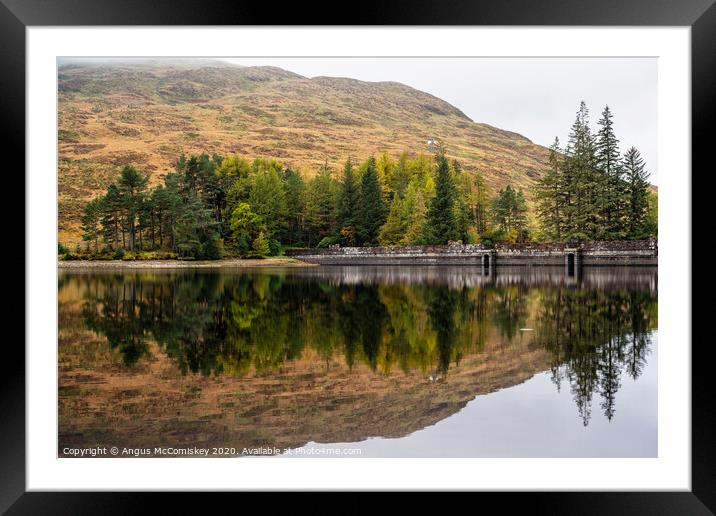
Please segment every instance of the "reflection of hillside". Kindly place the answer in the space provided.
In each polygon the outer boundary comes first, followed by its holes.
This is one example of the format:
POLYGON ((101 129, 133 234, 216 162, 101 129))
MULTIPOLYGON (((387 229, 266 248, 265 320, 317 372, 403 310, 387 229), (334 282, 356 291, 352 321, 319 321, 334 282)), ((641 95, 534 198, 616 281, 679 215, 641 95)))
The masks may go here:
POLYGON ((60 374, 60 445, 109 445, 139 447, 196 445, 201 446, 234 446, 238 448, 259 446, 298 447, 310 441, 327 442, 354 442, 373 436, 400 437, 436 423, 457 412, 476 396, 518 384, 549 367, 548 354, 525 343, 517 346, 488 346, 483 354, 468 357, 444 379, 432 383, 422 374, 376 374, 363 364, 349 370, 341 356, 327 361, 315 354, 290 363, 271 375, 250 373, 242 377, 185 377, 176 374, 176 365, 154 345, 150 345, 151 358, 130 373, 106 362, 106 346, 96 338, 85 335, 83 345, 60 341, 64 361, 60 374), (93 349, 98 364, 85 363, 85 368, 66 367, 69 362, 78 363, 87 359, 87 349, 93 349))
POLYGON ((88 442, 166 444, 190 443, 252 445, 298 446, 308 441, 352 441, 370 436, 401 436, 452 415, 475 396, 520 383, 540 371, 551 370, 556 384, 568 384, 585 426, 595 399, 609 420, 614 416, 621 375, 638 378, 649 354, 650 336, 657 323, 657 302, 650 275, 631 268, 626 276, 613 271, 580 276, 578 282, 590 281, 600 288, 580 288, 563 282, 558 274, 544 269, 511 271, 493 276, 491 282, 472 287, 458 281, 477 277, 470 270, 442 268, 386 269, 350 267, 263 273, 62 274, 59 294, 60 442, 75 445, 88 442))

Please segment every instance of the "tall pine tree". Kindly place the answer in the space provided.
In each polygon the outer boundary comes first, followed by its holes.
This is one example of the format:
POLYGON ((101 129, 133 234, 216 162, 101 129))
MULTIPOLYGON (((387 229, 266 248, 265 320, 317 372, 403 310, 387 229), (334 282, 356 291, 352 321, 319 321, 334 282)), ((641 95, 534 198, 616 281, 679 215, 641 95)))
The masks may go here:
POLYGON ((89 245, 93 243, 96 251, 99 251, 99 238, 102 233, 100 221, 101 220, 104 201, 104 197, 98 196, 87 203, 84 208, 83 214, 81 218, 81 229, 83 233, 82 237, 89 245))
POLYGON ((500 190, 493 201, 492 211, 495 222, 503 232, 507 233, 509 238, 513 241, 519 241, 524 240, 523 234, 526 229, 527 219, 527 211, 526 202, 522 190, 513 189, 510 184, 505 188, 500 190))
POLYGON ((148 181, 147 177, 140 173, 132 165, 127 165, 122 170, 119 182, 119 189, 121 193, 129 237, 129 250, 135 251, 135 230, 136 220, 142 205, 144 192, 148 181))
POLYGON ((404 201, 400 197, 396 195, 391 202, 389 213, 385 224, 381 227, 378 238, 380 245, 385 246, 389 246, 400 245, 405 237, 409 222, 409 217, 405 210, 404 201))
POLYGON ((249 203, 253 211, 262 218, 266 227, 266 238, 270 240, 280 236, 287 226, 288 222, 288 215, 285 191, 280 175, 274 168, 261 170, 255 174, 249 198, 249 203))
POLYGON ((309 246, 316 245, 324 238, 334 233, 335 223, 335 209, 336 187, 330 171, 327 166, 324 166, 319 173, 308 184, 306 195, 306 202, 305 207, 306 211, 305 218, 307 234, 307 242, 309 246))
POLYGON ((627 237, 633 239, 647 236, 649 196, 649 191, 648 174, 645 168, 644 162, 639 152, 635 147, 631 147, 625 154, 623 160, 624 173, 627 209, 626 207, 626 223, 627 237))
POLYGON ((600 127, 595 142, 595 149, 596 167, 599 171, 599 212, 602 223, 596 237, 602 239, 612 239, 621 237, 622 225, 623 203, 620 155, 618 146, 619 142, 615 135, 613 127, 613 116, 610 108, 606 105, 598 122, 600 127))
POLYGON ((295 245, 303 242, 303 232, 305 205, 305 193, 306 187, 304 181, 300 172, 289 169, 286 169, 283 174, 283 182, 285 193, 286 204, 288 213, 288 218, 286 231, 282 239, 284 243, 295 245))
POLYGON ((564 187, 564 161, 558 138, 557 137, 550 148, 549 159, 549 167, 544 174, 538 185, 536 194, 537 202, 537 214, 541 222, 545 236, 551 240, 561 241, 566 228, 565 213, 569 198, 568 193, 564 187))
POLYGON ((594 141, 589 124, 589 113, 586 103, 582 101, 570 133, 568 145, 566 152, 568 158, 565 164, 565 186, 570 192, 570 202, 565 206, 566 218, 566 230, 565 239, 584 240, 594 239, 598 233, 599 223, 599 207, 598 196, 599 184, 598 177, 595 171, 595 156, 594 141))
POLYGON ((376 169, 375 159, 371 157, 361 178, 360 195, 360 210, 358 219, 357 234, 359 241, 362 245, 374 245, 378 243, 378 235, 381 227, 386 219, 386 211, 383 199, 383 196, 376 169))
POLYGON ((436 187, 435 196, 430 200, 425 227, 425 241, 429 244, 445 244, 449 241, 456 239, 454 210, 455 196, 455 189, 447 159, 442 151, 436 156, 437 164, 435 183, 436 187))
POLYGON ((123 218, 122 214, 123 210, 122 196, 119 189, 116 184, 111 184, 108 188, 102 204, 102 214, 100 222, 102 226, 102 231, 105 241, 110 249, 123 247, 124 243, 123 218), (120 231, 123 232, 120 238, 120 231))
POLYGON ((338 202, 337 217, 340 235, 342 244, 351 246, 356 243, 356 220, 359 202, 359 191, 355 179, 351 159, 349 158, 345 163, 338 202))

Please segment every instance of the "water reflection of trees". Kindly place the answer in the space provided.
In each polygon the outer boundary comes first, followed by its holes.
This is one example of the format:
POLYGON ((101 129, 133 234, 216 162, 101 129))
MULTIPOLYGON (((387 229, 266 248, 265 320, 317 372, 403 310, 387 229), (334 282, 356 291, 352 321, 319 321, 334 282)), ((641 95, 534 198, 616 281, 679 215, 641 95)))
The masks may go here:
POLYGON ((359 360, 375 370, 387 373, 394 367, 407 371, 417 368, 425 372, 436 366, 445 371, 460 353, 479 350, 484 340, 484 332, 475 340, 472 329, 484 326, 484 311, 472 305, 484 303, 484 296, 465 289, 454 291, 447 288, 415 287, 404 285, 335 285, 297 280, 278 275, 245 275, 225 277, 206 274, 180 274, 151 276, 129 275, 76 277, 86 283, 82 313, 85 327, 106 337, 111 348, 119 350, 129 367, 149 352, 148 339, 153 339, 177 362, 183 372, 243 374, 253 368, 259 371, 271 370, 290 360, 301 356, 308 348, 326 360, 340 353, 351 368, 359 360))
POLYGON ((332 357, 340 357, 351 369, 358 362, 387 375, 395 368, 443 376, 465 356, 482 351, 490 335, 499 335, 507 345, 524 337, 520 330, 530 320, 534 320, 533 344, 548 351, 555 384, 568 383, 585 426, 589 421, 593 396, 601 397, 601 409, 610 420, 615 412, 615 396, 624 373, 636 379, 643 370, 649 349, 649 332, 656 327, 656 296, 650 290, 618 289, 603 290, 574 288, 562 285, 533 288, 522 282, 474 287, 439 284, 324 281, 280 274, 209 274, 198 272, 181 274, 69 275, 84 290, 83 319, 87 328, 106 337, 110 347, 119 351, 128 367, 149 353, 148 339, 155 340, 184 373, 241 375, 251 370, 269 371, 310 351, 325 359, 328 368, 332 357))
POLYGON ((598 393, 601 397, 601 407, 606 417, 611 420, 615 412, 615 395, 621 385, 621 377, 624 372, 634 379, 638 378, 645 366, 650 344, 650 332, 656 327, 657 315, 657 299, 647 292, 617 290, 606 293, 601 290, 561 289, 546 289, 541 292, 535 340, 551 354, 552 379, 559 388, 564 381, 568 382, 585 427, 590 419, 593 394, 598 393))

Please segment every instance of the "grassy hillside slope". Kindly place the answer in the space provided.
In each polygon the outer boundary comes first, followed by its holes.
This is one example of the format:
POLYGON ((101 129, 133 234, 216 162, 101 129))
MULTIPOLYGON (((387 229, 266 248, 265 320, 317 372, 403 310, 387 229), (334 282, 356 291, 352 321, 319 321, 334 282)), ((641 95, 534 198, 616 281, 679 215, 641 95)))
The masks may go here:
POLYGON ((133 164, 150 176, 150 184, 156 184, 172 166, 179 153, 241 154, 250 159, 259 156, 274 157, 310 176, 326 161, 337 171, 348 155, 359 161, 385 151, 396 157, 404 151, 412 155, 428 152, 427 138, 438 138, 447 144, 449 157, 459 159, 467 172, 481 171, 492 190, 510 184, 526 189, 527 198, 546 163, 548 151, 516 133, 472 121, 457 108, 429 94, 396 82, 366 82, 344 78, 317 77, 310 79, 275 67, 242 67, 209 61, 178 62, 140 62, 108 65, 68 63, 58 67, 58 178, 60 242, 73 245, 81 241, 79 222, 84 202, 106 188, 118 175, 122 165, 133 164))

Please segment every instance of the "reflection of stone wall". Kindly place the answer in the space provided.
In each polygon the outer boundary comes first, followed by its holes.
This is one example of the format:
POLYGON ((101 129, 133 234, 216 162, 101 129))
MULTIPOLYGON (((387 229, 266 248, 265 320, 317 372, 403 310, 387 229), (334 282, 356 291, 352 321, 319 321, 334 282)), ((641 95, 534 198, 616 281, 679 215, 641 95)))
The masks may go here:
POLYGON ((589 268, 573 276, 566 275, 563 263, 556 267, 502 267, 498 270, 485 271, 480 267, 470 267, 456 266, 450 261, 450 265, 435 267, 427 265, 419 265, 411 267, 379 267, 359 266, 311 267, 294 269, 291 273, 300 277, 317 279, 333 285, 357 285, 408 284, 445 285, 454 289, 488 287, 507 287, 520 285, 526 287, 553 287, 578 286, 600 290, 638 290, 656 293, 658 285, 658 269, 650 266, 608 267, 589 268))
MULTIPOLYGON (((549 265, 564 266, 567 247, 562 243, 527 243, 525 244, 497 244, 493 246, 480 244, 457 244, 436 246, 374 247, 352 247, 321 249, 290 250, 286 254, 311 263, 357 265, 408 265, 412 264, 451 265, 481 265, 483 256, 490 255, 491 263, 498 265, 549 265)), ((581 265, 658 265, 658 248, 656 239, 635 241, 614 241, 592 242, 579 246, 581 265)))

